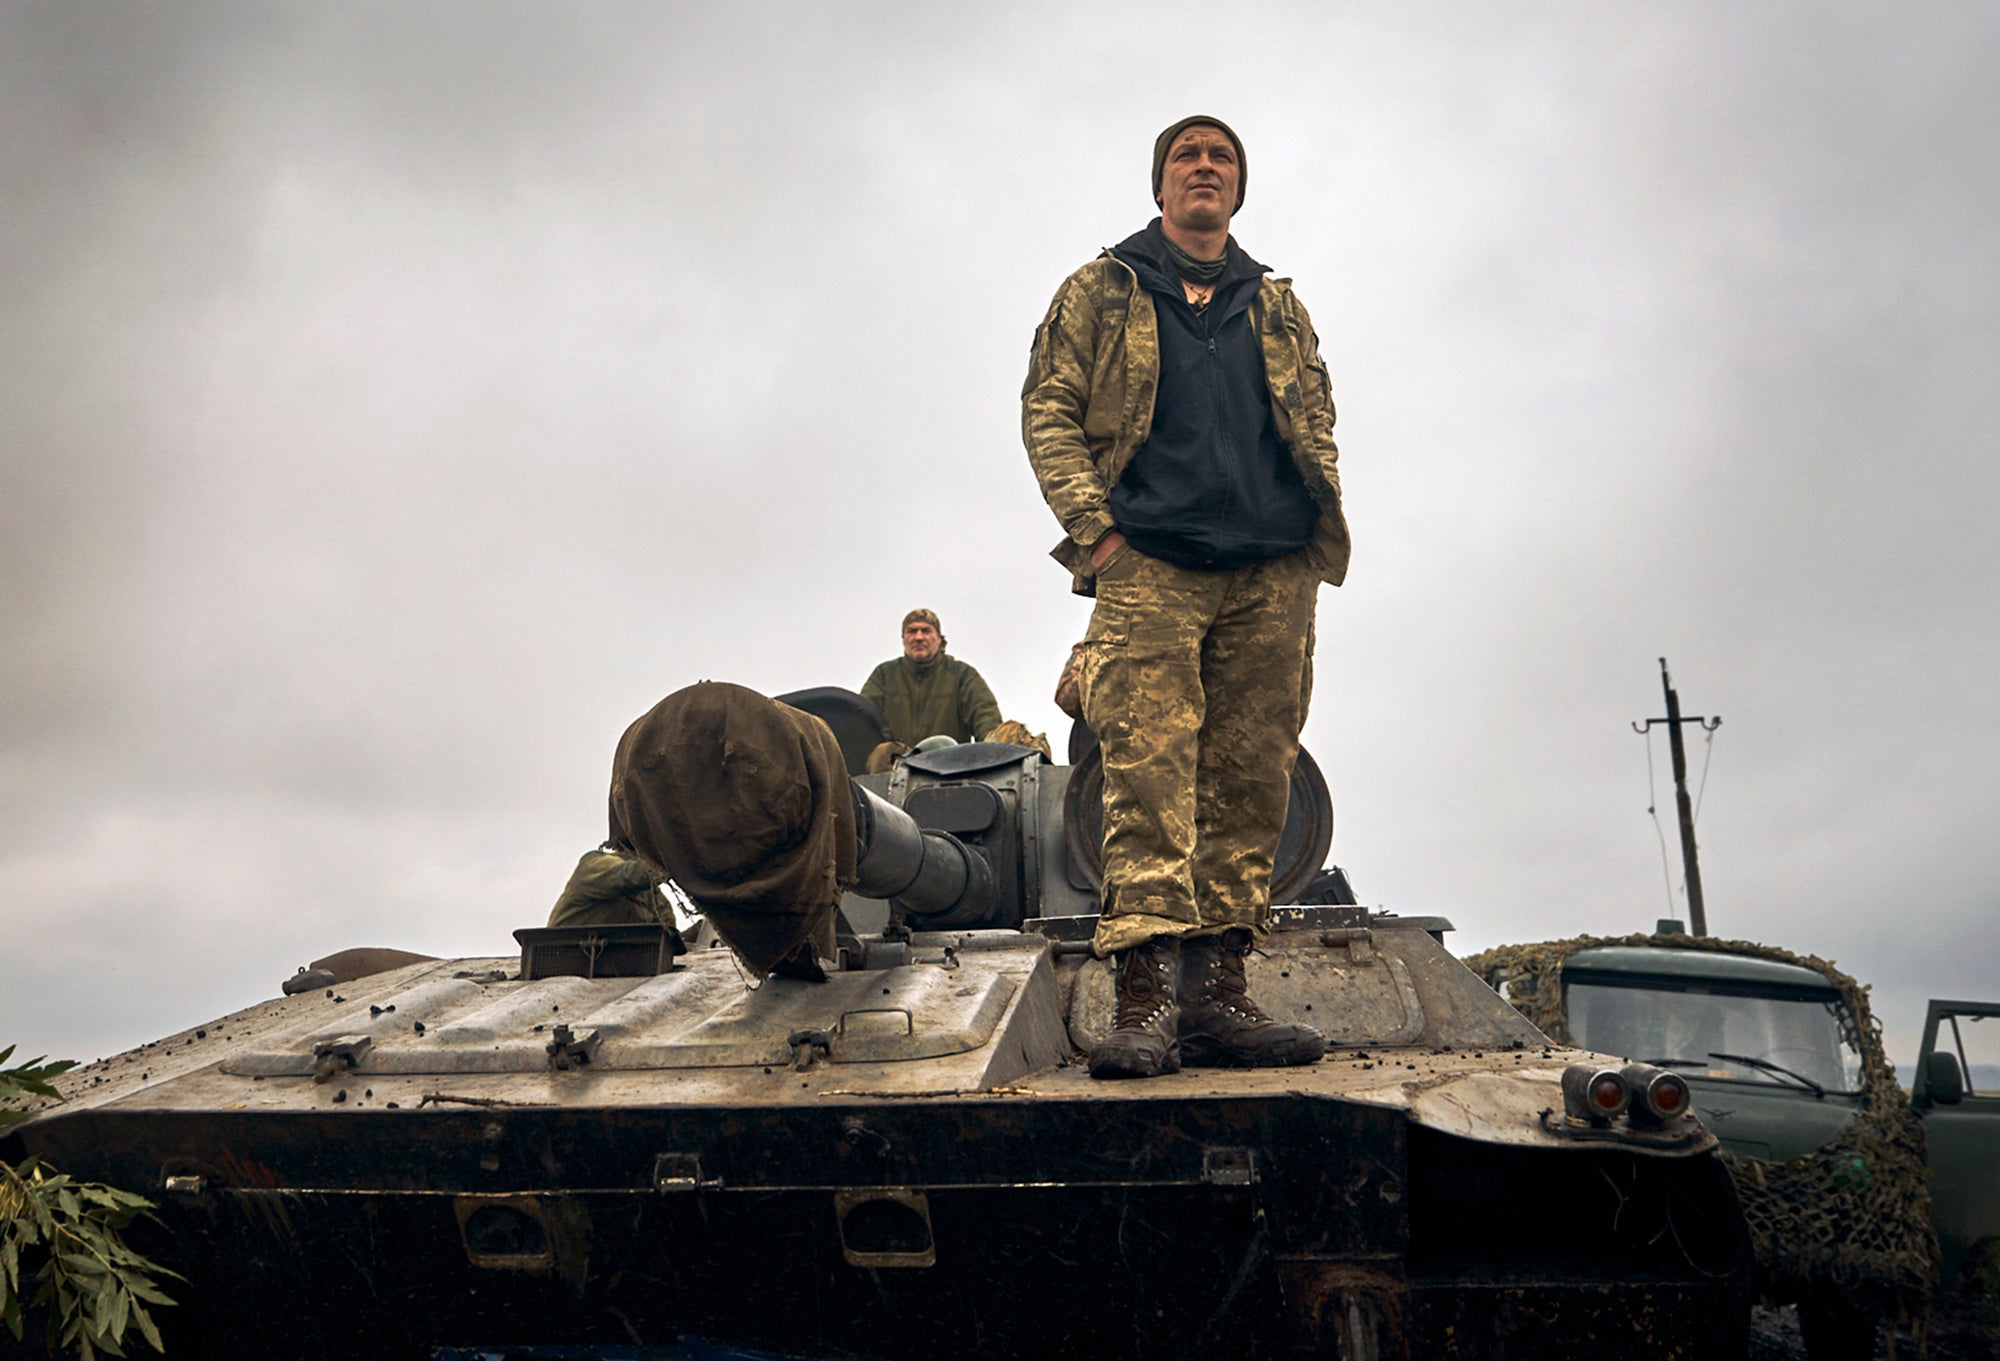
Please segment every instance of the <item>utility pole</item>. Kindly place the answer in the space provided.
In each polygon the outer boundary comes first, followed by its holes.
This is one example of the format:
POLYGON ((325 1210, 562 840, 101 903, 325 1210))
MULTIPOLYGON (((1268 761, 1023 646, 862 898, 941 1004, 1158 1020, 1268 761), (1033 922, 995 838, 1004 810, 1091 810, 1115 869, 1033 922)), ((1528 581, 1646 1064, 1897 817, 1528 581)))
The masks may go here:
POLYGON ((1691 934, 1704 937, 1707 932, 1691 806, 1686 780, 1686 765, 1682 725, 1693 722, 1710 734, 1721 725, 1722 719, 1702 716, 1682 717, 1679 700, 1668 671, 1666 658, 1660 660, 1667 716, 1633 723, 1634 731, 1645 735, 1656 722, 1669 726, 1672 765, 1689 909, 1691 934))

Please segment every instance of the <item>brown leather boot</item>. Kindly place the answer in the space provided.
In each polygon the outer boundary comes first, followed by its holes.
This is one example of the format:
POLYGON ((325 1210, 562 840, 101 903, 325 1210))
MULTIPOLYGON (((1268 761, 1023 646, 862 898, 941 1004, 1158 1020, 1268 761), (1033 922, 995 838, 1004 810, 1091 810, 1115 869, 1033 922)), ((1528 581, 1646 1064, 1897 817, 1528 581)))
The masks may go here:
POLYGON ((1114 1029, 1091 1052, 1089 1064, 1093 1078, 1145 1078, 1176 1072, 1181 1065, 1177 1036, 1181 966, 1181 941, 1171 937, 1158 937, 1114 956, 1116 1007, 1114 1029))
POLYGON ((1191 1067, 1243 1067, 1299 1065, 1317 1062, 1325 1052, 1326 1038, 1314 1028, 1277 1023, 1247 996, 1245 961, 1254 941, 1249 930, 1234 927, 1221 935, 1187 940, 1183 944, 1186 997, 1179 1020, 1182 1061, 1191 1067))

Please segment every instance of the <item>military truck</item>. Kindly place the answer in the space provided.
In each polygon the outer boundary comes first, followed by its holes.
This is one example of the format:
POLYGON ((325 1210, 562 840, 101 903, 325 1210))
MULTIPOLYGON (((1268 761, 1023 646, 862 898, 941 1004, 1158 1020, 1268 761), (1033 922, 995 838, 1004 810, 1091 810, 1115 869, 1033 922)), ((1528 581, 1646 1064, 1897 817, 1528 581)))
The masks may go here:
POLYGON ((1742 1193, 1758 1253, 1761 1294, 1770 1303, 1796 1305, 1803 1339, 1813 1361, 1872 1358, 1883 1325, 1899 1320, 1964 1338, 2000 1337, 2000 1020, 2000 1003, 1932 1001, 1910 1092, 1898 1085, 1862 987, 1826 961, 1765 946, 1669 932, 1614 940, 1590 938, 1501 948, 1466 961, 1550 1035, 1594 1049, 1644 1059, 1686 1077, 1697 1113, 1718 1137, 1742 1193))
POLYGON ((208 1357, 428 1357, 446 1347, 584 1356, 586 1346, 751 1348, 809 1356, 1341 1357, 1744 1357, 1749 1346, 1750 1240, 1714 1136, 1686 1114, 1687 1085, 1669 1072, 1555 1045, 1444 949, 1448 920, 1368 911, 1327 861, 1332 814, 1323 779, 1302 753, 1278 867, 1274 929, 1248 965, 1254 993, 1272 1013, 1328 1032, 1327 1058, 1297 1069, 1195 1069, 1142 1082, 1093 1082, 1077 1059, 1110 1024, 1112 979, 1090 948, 1098 882, 1094 769, 987 742, 905 756, 888 774, 858 777, 881 717, 851 692, 818 689, 783 697, 829 724, 845 765, 832 797, 851 800, 853 878, 818 979, 756 970, 705 921, 681 933, 661 923, 518 929, 519 951, 454 959, 332 958, 321 981, 65 1075, 65 1102, 8 1131, 0 1155, 147 1192, 160 1208, 136 1245, 187 1277, 162 1320, 171 1354, 208 1357))

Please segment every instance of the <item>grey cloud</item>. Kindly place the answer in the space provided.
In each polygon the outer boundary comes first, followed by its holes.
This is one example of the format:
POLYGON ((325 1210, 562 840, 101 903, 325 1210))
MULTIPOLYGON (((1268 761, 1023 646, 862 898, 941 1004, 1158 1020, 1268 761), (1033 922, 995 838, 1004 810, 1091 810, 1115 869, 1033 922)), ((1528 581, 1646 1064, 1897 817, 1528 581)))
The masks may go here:
POLYGON ((1691 708, 1724 713, 1703 813, 1704 871, 1716 928, 1830 955, 1875 986, 1901 1055, 1930 993, 1992 994, 1988 677, 2000 661, 1991 541, 1997 101, 1979 65, 2000 19, 1972 6, 1893 15, 1865 6, 1262 9, 1194 52, 1185 8, 840 6, 192 5, 141 9, 17 4, 0 11, 0 197, 0 629, 0 1042, 88 1057, 266 995, 294 964, 352 943, 502 953, 602 829, 604 781, 617 732, 666 691, 703 676, 779 690, 864 676, 909 604, 930 603, 1015 717, 1061 732, 1047 692, 1087 613, 1044 552, 1057 535, 1018 451, 1016 396, 1029 333, 1062 273, 1145 221, 1145 154, 1192 78, 1247 137, 1257 173, 1240 238, 1300 285, 1333 364, 1358 552, 1351 585, 1324 595, 1312 745, 1339 803, 1337 854, 1370 900, 1457 919, 1460 946, 1647 926, 1668 904, 1633 720, 1659 711, 1654 657, 1667 653, 1691 708))

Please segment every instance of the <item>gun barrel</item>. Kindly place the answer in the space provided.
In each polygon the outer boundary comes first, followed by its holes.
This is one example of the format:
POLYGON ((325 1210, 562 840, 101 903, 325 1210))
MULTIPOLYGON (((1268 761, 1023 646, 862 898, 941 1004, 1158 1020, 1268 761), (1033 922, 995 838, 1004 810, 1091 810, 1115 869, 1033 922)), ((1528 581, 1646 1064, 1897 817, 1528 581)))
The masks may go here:
POLYGON ((973 925, 988 919, 996 893, 992 872, 985 858, 948 832, 922 828, 902 809, 854 782, 858 848, 857 879, 849 890, 867 898, 896 898, 911 915, 922 918, 925 927, 944 928, 973 925))

